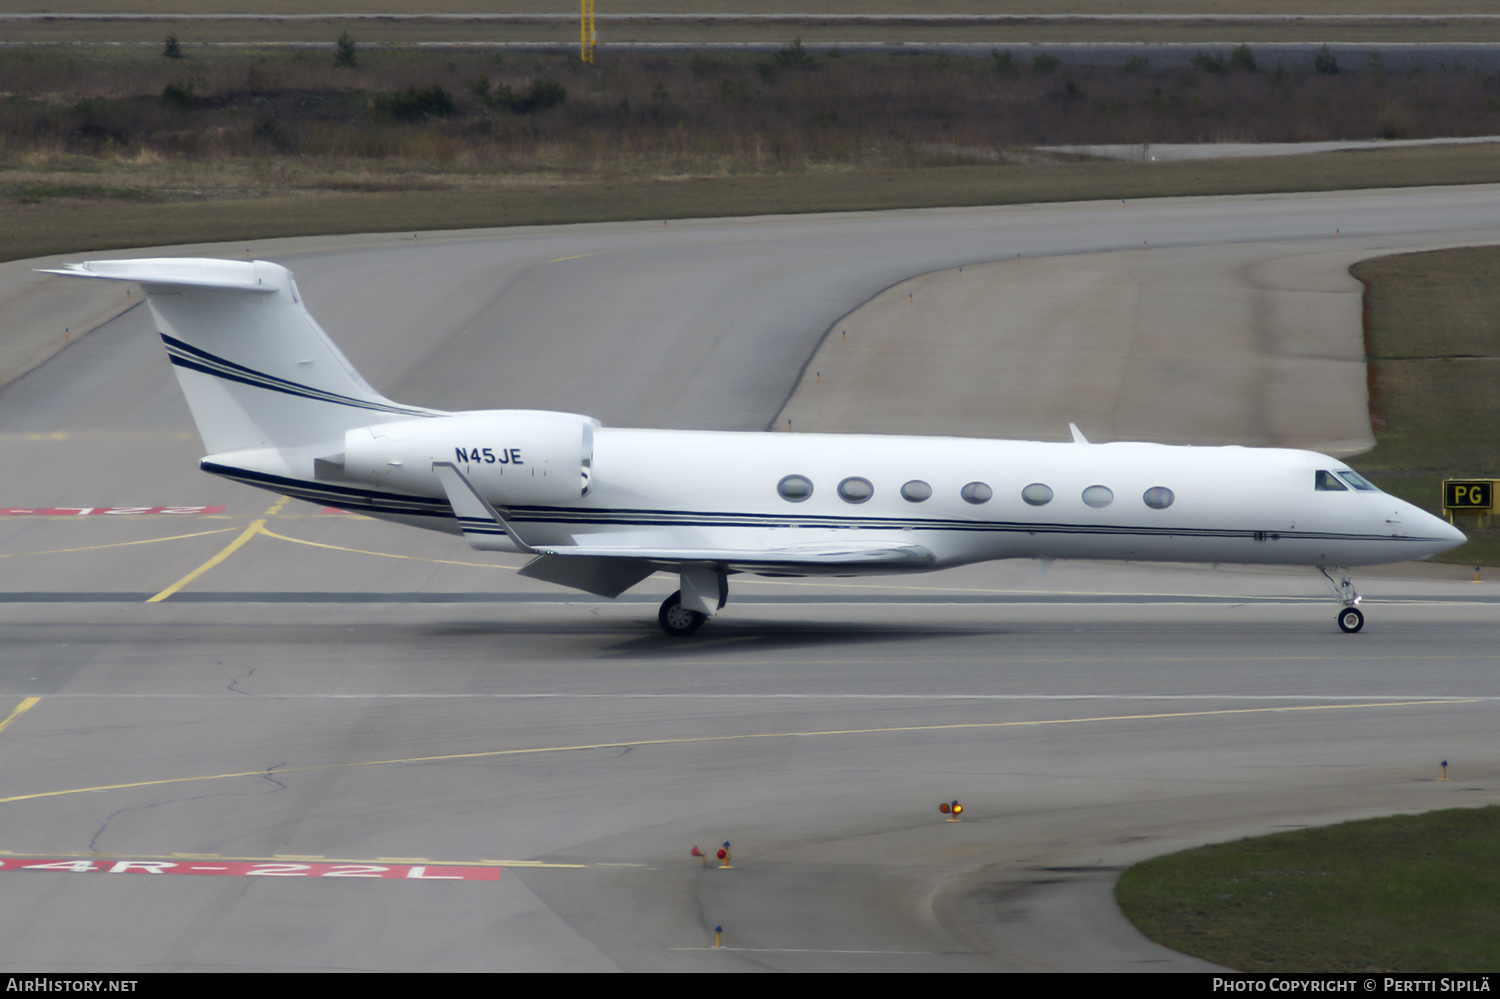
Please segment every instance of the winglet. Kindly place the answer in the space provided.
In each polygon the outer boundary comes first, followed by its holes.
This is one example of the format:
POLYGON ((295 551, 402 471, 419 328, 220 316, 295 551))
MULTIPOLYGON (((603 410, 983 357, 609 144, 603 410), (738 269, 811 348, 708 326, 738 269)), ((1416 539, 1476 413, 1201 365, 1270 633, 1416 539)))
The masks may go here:
POLYGON ((1089 442, 1076 424, 1070 422, 1068 425, 1071 433, 1073 442, 1079 444, 1088 444, 1089 442))
POLYGON ((432 471, 442 486, 468 543, 477 550, 508 550, 499 544, 497 534, 502 532, 521 553, 536 554, 535 550, 524 542, 499 512, 479 493, 453 463, 436 461, 432 463, 432 471))

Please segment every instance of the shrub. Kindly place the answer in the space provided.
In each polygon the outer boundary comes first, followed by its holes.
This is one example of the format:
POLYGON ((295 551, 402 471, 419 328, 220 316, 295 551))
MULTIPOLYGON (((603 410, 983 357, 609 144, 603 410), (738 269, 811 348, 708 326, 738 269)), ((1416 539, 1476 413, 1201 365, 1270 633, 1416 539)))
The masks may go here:
POLYGON ((1228 63, 1221 57, 1198 52, 1190 61, 1193 66, 1210 74, 1223 74, 1228 72, 1228 63))
POLYGON ((346 29, 339 37, 336 42, 335 61, 335 66, 345 68, 355 68, 357 64, 356 42, 346 29))
POLYGON ((1127 59, 1123 67, 1123 72, 1135 74, 1143 72, 1149 65, 1149 58, 1137 55, 1127 59))
POLYGON ((1335 74, 1339 72, 1338 62, 1326 43, 1314 57, 1314 67, 1317 72, 1323 74, 1335 74))
POLYGON ((376 116, 397 120, 415 120, 420 118, 445 117, 452 115, 455 109, 452 99, 441 86, 435 85, 422 91, 412 85, 406 92, 396 91, 377 94, 372 99, 372 107, 376 116))
POLYGON ((774 54, 774 60, 777 67, 799 69, 809 69, 816 65, 812 57, 803 46, 799 36, 790 46, 785 47, 774 54))
POLYGON ((1048 53, 1039 53, 1032 61, 1032 70, 1039 74, 1051 74, 1060 66, 1060 59, 1048 53))
MULTIPOLYGON (((482 76, 468 85, 470 89, 488 108, 509 110, 517 114, 531 114, 562 104, 566 99, 566 89, 558 82, 548 79, 535 80, 526 94, 516 95, 507 84, 499 84, 492 89, 487 77, 482 76)), ((448 113, 452 114, 451 101, 448 113)))
POLYGON ((1000 76, 1005 77, 1015 76, 1018 71, 1012 52, 1008 50, 1002 53, 997 50, 992 50, 991 57, 995 70, 1000 76))
POLYGON ((1248 72, 1256 72, 1257 66, 1248 44, 1243 43, 1230 54, 1229 63, 1231 68, 1248 72))
POLYGON ((184 78, 167 84, 162 93, 163 101, 184 111, 191 111, 197 106, 197 98, 194 92, 194 84, 192 80, 184 78))
POLYGON ((183 54, 178 37, 174 33, 168 35, 166 38, 163 51, 163 56, 168 59, 179 60, 183 58, 183 54))

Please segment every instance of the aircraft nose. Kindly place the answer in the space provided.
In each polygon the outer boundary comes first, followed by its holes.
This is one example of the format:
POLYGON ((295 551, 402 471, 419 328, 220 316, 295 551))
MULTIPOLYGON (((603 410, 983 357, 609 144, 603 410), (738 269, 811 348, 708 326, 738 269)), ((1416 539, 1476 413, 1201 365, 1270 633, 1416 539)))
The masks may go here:
POLYGON ((1411 535, 1431 540, 1431 554, 1437 554, 1465 543, 1467 539, 1465 534, 1443 519, 1428 513, 1410 504, 1404 504, 1402 519, 1411 535))

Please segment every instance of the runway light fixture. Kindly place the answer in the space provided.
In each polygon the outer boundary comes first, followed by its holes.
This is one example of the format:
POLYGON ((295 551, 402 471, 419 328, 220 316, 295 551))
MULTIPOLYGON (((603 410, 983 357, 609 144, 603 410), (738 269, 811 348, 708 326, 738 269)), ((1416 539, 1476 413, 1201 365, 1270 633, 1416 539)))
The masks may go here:
POLYGON ((945 802, 940 804, 939 809, 942 814, 948 816, 947 821, 952 822, 958 821, 964 807, 956 799, 950 802, 945 802))
POLYGON ((717 851, 717 856, 721 863, 721 869, 730 869, 730 843, 725 841, 722 848, 717 851))
POLYGON ((706 867, 708 856, 695 845, 691 849, 691 856, 700 860, 700 865, 706 867))

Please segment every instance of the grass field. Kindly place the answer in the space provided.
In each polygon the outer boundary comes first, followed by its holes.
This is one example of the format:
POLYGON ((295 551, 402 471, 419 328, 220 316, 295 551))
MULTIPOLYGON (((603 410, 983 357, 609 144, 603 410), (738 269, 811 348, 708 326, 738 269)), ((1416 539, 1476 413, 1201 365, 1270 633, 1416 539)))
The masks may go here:
POLYGON ((1396 75, 1369 66, 1329 75, 1304 67, 1238 67, 1221 52, 1190 72, 1046 63, 1000 50, 985 58, 810 54, 790 44, 773 53, 611 57, 591 67, 566 54, 357 50, 356 66, 337 66, 331 53, 244 51, 169 58, 157 49, 0 48, 0 257, 13 258, 74 249, 331 232, 411 230, 603 220, 1397 186, 1500 181, 1500 158, 1478 147, 1375 152, 1271 161, 1138 164, 1094 163, 1032 151, 1033 145, 1444 136, 1500 132, 1500 78, 1450 66, 1396 75))
MULTIPOLYGON (((1500 478, 1500 323, 1496 289, 1500 289, 1500 246, 1374 258, 1355 265, 1350 273, 1366 284, 1366 338, 1371 370, 1372 418, 1377 447, 1350 462, 1384 490, 1441 514, 1441 483, 1444 478, 1500 478)), ((1458 524, 1470 537, 1469 543, 1436 559, 1461 564, 1500 565, 1500 528, 1479 529, 1477 519, 1465 516, 1458 524)))
POLYGON ((306 235, 364 232, 406 233, 479 227, 1065 201, 1392 187, 1445 183, 1500 183, 1500 158, 1483 146, 1465 146, 1342 153, 1269 160, 1230 160, 1166 163, 1067 162, 879 169, 814 169, 796 173, 608 180, 535 179, 524 181, 454 175, 421 178, 376 172, 298 174, 295 168, 263 180, 204 165, 184 165, 168 174, 94 176, 0 172, 0 190, 10 195, 0 203, 0 260, 76 251, 306 235), (83 185, 108 185, 86 197, 79 196, 83 185))
POLYGON ((1124 872, 1115 892, 1123 911, 1148 937, 1175 950, 1246 972, 1494 972, 1500 959, 1500 806, 1370 820, 1214 845, 1144 862, 1124 872))

